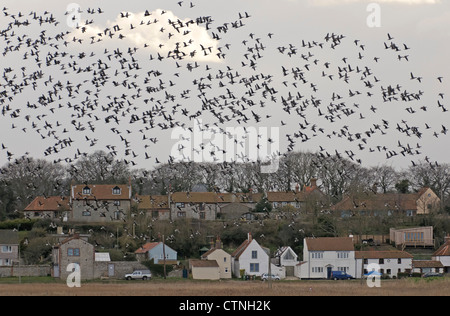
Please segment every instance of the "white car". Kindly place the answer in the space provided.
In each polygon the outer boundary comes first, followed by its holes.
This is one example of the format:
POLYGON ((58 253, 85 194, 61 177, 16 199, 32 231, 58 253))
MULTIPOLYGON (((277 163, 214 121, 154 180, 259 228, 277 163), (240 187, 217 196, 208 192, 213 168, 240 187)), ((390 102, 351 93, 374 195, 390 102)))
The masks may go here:
MULTIPOLYGON (((264 274, 261 275, 261 280, 263 281, 267 281, 269 278, 269 274, 264 273, 264 274)), ((280 277, 277 275, 273 275, 272 273, 271 278, 273 280, 280 280, 280 277)))
POLYGON ((140 279, 144 280, 151 279, 151 272, 148 270, 138 270, 136 271, 135 271, 131 274, 126 274, 125 277, 126 280, 140 279))

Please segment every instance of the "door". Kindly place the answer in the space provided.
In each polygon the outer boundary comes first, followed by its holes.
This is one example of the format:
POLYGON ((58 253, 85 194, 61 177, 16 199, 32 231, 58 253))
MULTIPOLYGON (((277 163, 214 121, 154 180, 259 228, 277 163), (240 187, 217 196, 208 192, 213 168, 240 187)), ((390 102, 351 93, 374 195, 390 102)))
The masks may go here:
POLYGON ((53 277, 55 278, 59 278, 60 276, 60 274, 59 265, 54 265, 53 268, 53 277))
POLYGON ((332 267, 330 266, 328 267, 327 268, 327 279, 331 279, 332 269, 332 267))
POLYGON ((286 275, 287 277, 291 277, 294 276, 294 266, 287 266, 285 267, 286 269, 286 275))
POLYGON ((114 264, 108 264, 108 277, 114 277, 115 273, 115 268, 114 264))

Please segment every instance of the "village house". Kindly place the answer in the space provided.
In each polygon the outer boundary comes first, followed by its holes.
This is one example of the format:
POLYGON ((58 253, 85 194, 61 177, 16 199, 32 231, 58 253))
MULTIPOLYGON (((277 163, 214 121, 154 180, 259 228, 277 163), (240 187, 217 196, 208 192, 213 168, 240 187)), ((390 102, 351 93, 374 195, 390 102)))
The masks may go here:
POLYGON ((31 219, 59 219, 65 222, 71 217, 71 211, 70 198, 63 196, 53 196, 49 197, 39 196, 34 199, 24 210, 24 217, 31 219))
POLYGON ((153 260, 155 264, 163 264, 165 257, 166 264, 177 264, 177 252, 170 247, 166 245, 161 242, 151 242, 145 244, 135 251, 136 258, 140 262, 148 260, 153 260))
POLYGON ((72 185, 71 190, 70 203, 72 206, 72 221, 79 222, 98 223, 123 220, 126 219, 131 209, 131 197, 132 191, 131 184, 127 185, 90 185, 83 184, 79 185, 72 185))
POLYGON ((238 203, 242 206, 246 206, 245 210, 239 211, 243 213, 248 212, 248 208, 253 209, 262 196, 262 194, 246 193, 229 193, 207 192, 175 192, 170 194, 169 205, 170 203, 171 217, 172 220, 190 218, 190 219, 211 220, 215 220, 219 217, 222 218, 229 217, 226 212, 234 213, 236 210, 227 206, 238 203))
POLYGON ((87 237, 80 236, 78 233, 68 237, 63 240, 57 245, 53 247, 53 276, 56 278, 66 279, 73 271, 67 271, 67 267, 71 264, 76 264, 79 266, 81 275, 81 280, 86 280, 93 279, 94 277, 95 250, 93 245, 89 243, 87 237))
POLYGON ((355 253, 353 241, 352 237, 325 237, 321 238, 304 238, 303 260, 304 261, 297 265, 296 276, 302 279, 330 279, 332 271, 342 271, 354 276, 356 272, 355 265, 355 253))
POLYGON ((268 202, 272 204, 273 209, 278 209, 286 206, 290 206, 296 209, 300 210, 304 210, 316 208, 322 209, 322 205, 325 205, 326 195, 321 191, 317 185, 317 179, 314 178, 310 180, 311 184, 310 186, 304 186, 302 190, 300 190, 300 186, 297 184, 295 191, 279 192, 267 192, 267 198, 268 202))
POLYGON ((212 261, 216 261, 218 265, 219 269, 219 273, 220 279, 230 279, 232 276, 232 262, 231 255, 222 249, 222 244, 219 237, 217 239, 215 245, 209 250, 201 256, 202 260, 212 261))
POLYGON ((432 260, 441 262, 443 266, 443 272, 446 273, 450 273, 450 234, 449 234, 445 237, 444 241, 444 245, 443 243, 432 255, 432 260))
MULTIPOLYGON (((248 237, 232 254, 232 263, 233 275, 239 279, 242 275, 240 274, 251 276, 260 276, 269 272, 269 251, 260 246, 258 242, 253 238, 251 233, 248 233, 248 237)), ((271 263, 271 273, 274 275, 279 275, 281 279, 285 275, 283 268, 278 267, 271 263)))
POLYGON ((440 209, 441 202, 438 196, 429 188, 424 188, 416 193, 409 194, 391 193, 381 194, 373 192, 368 193, 358 196, 353 195, 347 196, 340 202, 331 207, 329 211, 336 215, 343 218, 350 217, 357 215, 368 216, 389 216, 396 215, 413 216, 429 214, 440 209))
POLYGON ((412 273, 419 273, 422 275, 429 273, 437 273, 441 274, 444 273, 445 268, 441 262, 436 260, 413 260, 412 263, 413 269, 412 273))
POLYGON ((11 266, 19 261, 19 236, 18 232, 11 230, 0 230, 0 266, 11 266))
POLYGON ((384 277, 397 278, 399 273, 411 273, 413 266, 413 256, 405 251, 400 251, 395 250, 391 251, 355 251, 356 269, 355 278, 362 278, 364 274, 370 272, 368 268, 369 265, 374 264, 378 265, 379 271, 384 277))
POLYGON ((137 205, 137 209, 139 213, 144 213, 149 218, 161 220, 170 220, 170 211, 169 200, 167 195, 136 195, 133 199, 133 204, 137 205))
POLYGON ((295 268, 299 262, 298 261, 298 255, 293 251, 291 247, 287 246, 284 246, 279 248, 274 255, 272 262, 273 263, 279 267, 284 267, 285 273, 285 277, 290 277, 295 276, 295 268))

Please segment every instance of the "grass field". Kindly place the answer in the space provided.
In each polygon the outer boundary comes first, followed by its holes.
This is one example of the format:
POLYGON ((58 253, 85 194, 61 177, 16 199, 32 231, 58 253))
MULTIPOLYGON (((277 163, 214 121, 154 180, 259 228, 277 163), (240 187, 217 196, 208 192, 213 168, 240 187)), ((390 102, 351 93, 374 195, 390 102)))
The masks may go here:
POLYGON ((384 296, 450 296, 450 278, 412 279, 381 281, 381 288, 369 288, 366 283, 359 280, 345 281, 282 281, 274 282, 270 290, 267 282, 257 281, 240 281, 236 280, 220 281, 168 280, 134 281, 127 282, 123 281, 99 281, 82 283, 81 288, 70 288, 64 283, 56 282, 46 279, 41 282, 36 279, 23 279, 22 284, 18 284, 17 279, 0 280, 0 296, 256 296, 384 296))

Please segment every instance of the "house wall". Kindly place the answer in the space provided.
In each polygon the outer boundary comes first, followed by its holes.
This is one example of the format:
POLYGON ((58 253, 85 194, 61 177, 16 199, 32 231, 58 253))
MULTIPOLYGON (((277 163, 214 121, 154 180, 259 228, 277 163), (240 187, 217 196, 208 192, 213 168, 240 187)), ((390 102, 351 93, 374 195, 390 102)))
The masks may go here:
POLYGON ((219 266, 219 271, 221 280, 222 279, 228 279, 232 277, 232 268, 231 255, 221 249, 216 249, 216 250, 209 255, 208 255, 207 259, 210 260, 216 260, 219 266))
POLYGON ((220 275, 220 268, 218 267, 192 267, 192 275, 193 279, 200 280, 218 280, 221 278, 220 275))
POLYGON ((240 254, 239 260, 235 260, 234 268, 233 273, 236 277, 240 277, 239 270, 244 269, 246 275, 254 275, 259 276, 264 273, 268 273, 268 269, 269 259, 267 254, 261 247, 256 240, 252 240, 252 241, 241 255, 240 254), (250 266, 252 264, 259 264, 259 271, 251 271, 250 266), (253 250, 257 252, 257 259, 252 258, 252 254, 253 250))
POLYGON ((171 203, 171 217, 173 220, 180 219, 192 219, 211 220, 215 220, 218 209, 217 204, 205 204, 203 210, 201 210, 199 204, 193 204, 185 203, 183 207, 178 207, 175 203, 171 203))
POLYGON ((447 271, 450 271, 450 256, 433 256, 431 260, 440 261, 445 268, 446 266, 447 271))
POLYGON ((322 255, 323 254, 321 258, 313 258, 312 251, 311 253, 308 249, 306 241, 304 244, 304 255, 303 259, 305 262, 301 267, 301 278, 310 279, 326 279, 328 276, 328 267, 330 267, 332 271, 336 271, 340 270, 344 268, 347 273, 355 277, 356 270, 355 269, 355 251, 346 251, 348 254, 348 258, 338 258, 338 251, 321 251, 322 255))
POLYGON ((102 223, 107 222, 123 220, 129 214, 131 207, 131 200, 120 200, 120 205, 118 206, 114 205, 115 200, 98 200, 100 201, 90 200, 87 201, 83 200, 73 200, 73 205, 72 220, 76 222, 102 223), (82 214, 86 211, 90 212, 89 216, 82 214))
MULTIPOLYGON (((401 258, 401 264, 398 263, 398 258, 384 259, 383 262, 385 263, 380 263, 380 260, 377 258, 373 258, 371 259, 367 259, 367 264, 364 264, 364 269, 368 270, 368 265, 373 264, 378 264, 380 268, 379 272, 383 273, 383 274, 392 278, 398 276, 398 273, 410 272, 412 269, 412 258, 401 258), (390 272, 387 271, 390 270, 390 272)), ((361 278, 362 274, 361 272, 363 259, 356 259, 356 273, 355 278, 361 278)), ((366 271, 369 272, 371 271, 366 271)))
POLYGON ((149 250, 148 256, 149 260, 154 259, 154 263, 157 264, 163 263, 164 257, 164 253, 165 251, 166 260, 177 260, 177 252, 166 245, 165 244, 165 249, 163 252, 163 244, 161 243, 149 250))
POLYGON ((4 265, 12 265, 13 262, 18 260, 18 245, 12 245, 0 244, 0 266, 4 265), (3 246, 11 247, 11 252, 3 252, 3 246), (11 262, 8 264, 6 264, 6 260, 7 261, 11 262))
POLYGON ((440 207, 440 198, 435 194, 433 190, 429 189, 418 199, 417 204, 417 214, 419 215, 424 214, 428 214, 439 209, 440 207))
POLYGON ((69 264, 74 263, 80 264, 81 278, 83 280, 93 279, 94 273, 94 267, 95 253, 94 246, 81 239, 73 239, 60 245, 56 254, 58 257, 57 261, 59 270, 59 274, 62 279, 66 279, 72 271, 67 272, 66 270, 69 264), (80 249, 80 256, 68 256, 68 248, 76 249, 80 249))

